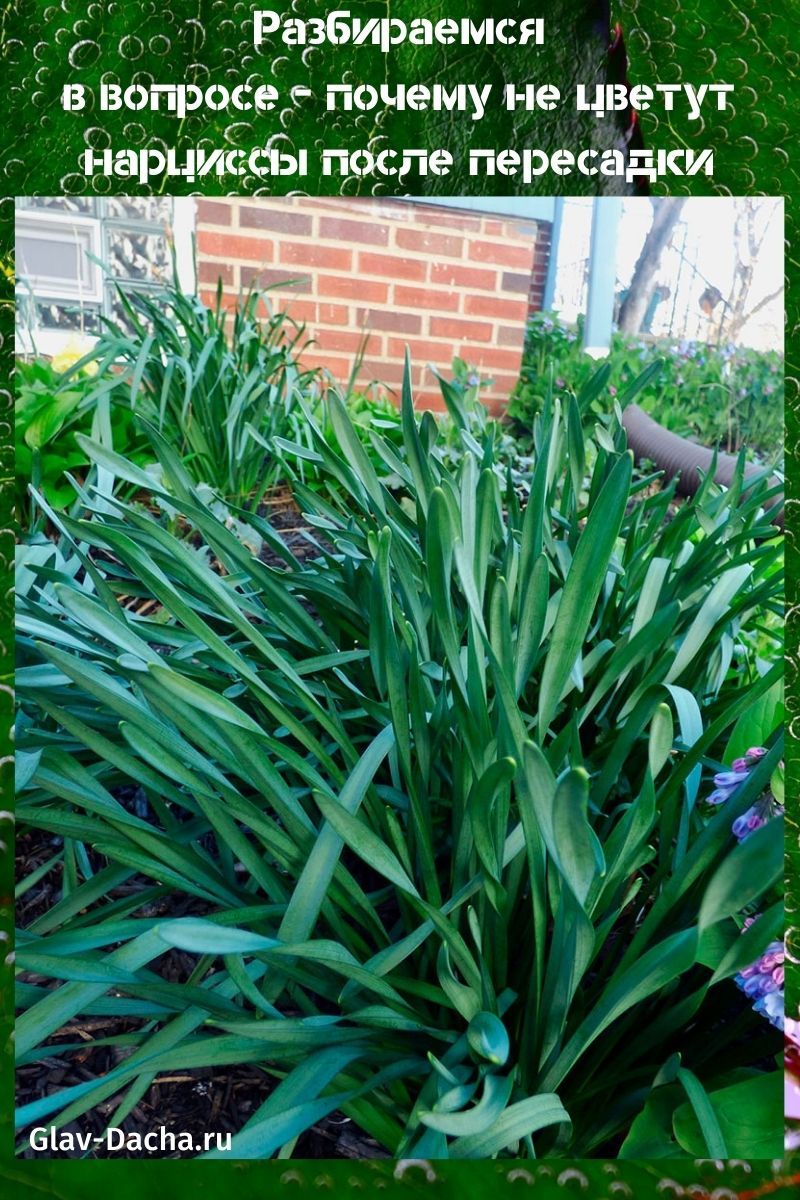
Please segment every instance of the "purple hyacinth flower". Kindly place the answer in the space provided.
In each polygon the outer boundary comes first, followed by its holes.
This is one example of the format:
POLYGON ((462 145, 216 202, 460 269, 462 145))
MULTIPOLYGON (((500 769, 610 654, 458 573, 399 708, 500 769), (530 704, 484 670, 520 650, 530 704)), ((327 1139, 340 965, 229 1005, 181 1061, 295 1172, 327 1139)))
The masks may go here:
POLYGON ((743 781, 742 772, 733 771, 717 773, 714 777, 714 783, 716 788, 729 790, 733 790, 739 787, 743 781))

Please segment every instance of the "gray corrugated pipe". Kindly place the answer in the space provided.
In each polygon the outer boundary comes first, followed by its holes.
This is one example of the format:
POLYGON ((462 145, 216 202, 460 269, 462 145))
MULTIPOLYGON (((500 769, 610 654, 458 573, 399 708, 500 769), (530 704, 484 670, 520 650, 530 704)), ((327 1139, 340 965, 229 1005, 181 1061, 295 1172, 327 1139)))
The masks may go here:
MULTIPOLYGON (((712 450, 697 444, 666 429, 635 404, 630 404, 623 411, 623 421, 629 444, 637 460, 647 458, 669 478, 678 476, 677 492, 687 497, 694 495, 701 483, 700 472, 707 473, 711 466, 713 455, 712 450)), ((737 461, 736 456, 718 453, 715 481, 723 486, 730 486, 737 461)), ((783 530, 784 524, 783 503, 773 519, 775 524, 783 530)), ((752 463, 745 466, 745 478, 758 473, 760 468, 752 463)))

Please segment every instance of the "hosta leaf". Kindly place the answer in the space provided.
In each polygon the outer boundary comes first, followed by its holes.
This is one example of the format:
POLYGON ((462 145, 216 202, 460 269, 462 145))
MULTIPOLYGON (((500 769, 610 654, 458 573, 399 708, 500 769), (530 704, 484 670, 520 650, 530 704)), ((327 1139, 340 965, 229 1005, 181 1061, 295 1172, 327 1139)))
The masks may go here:
MULTIPOLYGON (((761 1073, 725 1088, 707 1093, 705 1100, 720 1132, 729 1157, 754 1158, 768 1158, 782 1154, 783 1120, 783 1084, 782 1073, 776 1070, 761 1073)), ((699 1114, 691 1103, 685 1103, 675 1111, 673 1122, 674 1133, 684 1151, 694 1156, 704 1156, 709 1153, 707 1135, 699 1114)))
POLYGON ((745 755, 750 748, 764 746, 784 718, 783 681, 778 679, 770 688, 754 701, 736 722, 723 755, 723 762, 731 763, 736 759, 745 755))
POLYGON ((619 1157, 626 1160, 635 1159, 644 1161, 679 1157, 681 1152, 672 1132, 671 1121, 676 1107, 684 1102, 685 1093, 679 1085, 669 1084, 653 1088, 642 1110, 633 1120, 620 1150, 619 1157))

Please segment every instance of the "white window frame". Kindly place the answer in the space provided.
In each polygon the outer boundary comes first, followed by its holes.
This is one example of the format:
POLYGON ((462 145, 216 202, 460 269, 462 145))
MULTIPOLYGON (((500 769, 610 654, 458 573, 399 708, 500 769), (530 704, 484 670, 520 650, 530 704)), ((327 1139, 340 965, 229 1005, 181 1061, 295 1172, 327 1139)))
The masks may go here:
MULTIPOLYGON (((196 216, 196 204, 193 197, 173 197, 172 231, 175 247, 176 274, 181 287, 186 293, 194 294, 197 286, 194 247, 196 216)), ((91 252, 99 257, 102 251, 101 220, 99 216, 54 212, 44 209, 18 209, 15 213, 15 228, 25 227, 46 237, 47 225, 74 228, 90 228, 93 241, 91 252)), ((23 329, 18 326, 16 330, 15 349, 18 355, 40 355, 50 358, 60 353, 78 339, 86 352, 97 342, 97 336, 73 330, 35 330, 23 329)), ((50 282, 28 275, 20 261, 17 265, 18 275, 29 280, 34 294, 39 294, 53 299, 82 300, 93 303, 102 302, 104 281, 102 268, 87 259, 88 264, 97 272, 99 290, 57 291, 50 282)))
POLYGON ((98 257, 101 251, 101 226, 97 218, 66 213, 30 210, 19 210, 16 217, 15 232, 17 243, 22 234, 43 243, 73 241, 76 248, 77 279, 70 280, 61 275, 35 274, 28 269, 18 244, 15 255, 18 274, 25 277, 35 294, 41 293, 56 299, 98 302, 102 300, 102 272, 98 264, 89 258, 88 253, 98 257))
POLYGON ((174 197, 173 202, 173 231, 175 250, 177 279, 183 291, 192 295, 196 292, 197 284, 195 254, 196 203, 194 197, 174 197))

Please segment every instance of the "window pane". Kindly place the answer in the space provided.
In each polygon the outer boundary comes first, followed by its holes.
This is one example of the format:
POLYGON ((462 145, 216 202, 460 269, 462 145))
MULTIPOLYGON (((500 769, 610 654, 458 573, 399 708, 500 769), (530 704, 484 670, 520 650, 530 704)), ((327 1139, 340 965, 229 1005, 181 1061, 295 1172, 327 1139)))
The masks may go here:
POLYGON ((16 259, 18 272, 21 276, 28 275, 36 277, 45 276, 51 279, 59 278, 66 281, 77 282, 81 275, 82 256, 84 247, 74 239, 61 241, 52 238, 44 239, 19 234, 16 244, 16 259))
POLYGON ((34 209, 41 209, 86 215, 91 215, 94 210, 94 199, 90 197, 75 196, 63 197, 22 197, 24 207, 34 209))
POLYGON ((49 215, 19 212, 16 223, 16 264, 18 277, 32 287, 37 294, 74 303, 84 301, 97 302, 100 298, 100 270, 89 255, 98 251, 99 222, 90 217, 67 214, 49 215))
POLYGON ((166 239, 162 233, 149 233, 133 230, 120 230, 109 226, 108 235, 109 265, 113 274, 117 277, 146 282, 159 282, 169 277, 171 273, 171 261, 166 239))
MULTIPOLYGON (((66 332, 82 332, 88 334, 96 334, 100 333, 99 308, 86 305, 82 306, 55 301, 36 299, 33 332, 34 339, 37 326, 42 330, 56 330, 66 332)), ((20 304, 22 323, 28 324, 28 314, 20 304)))
POLYGON ((166 223, 171 221, 172 215, 172 199, 163 197, 108 197, 106 201, 106 211, 108 217, 116 220, 123 219, 132 219, 156 223, 166 223))

